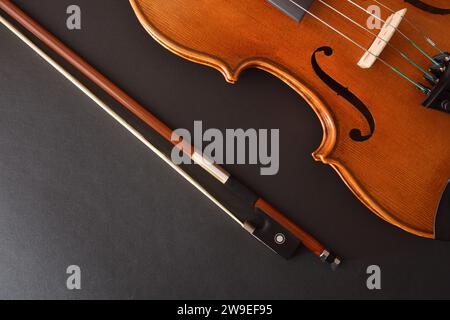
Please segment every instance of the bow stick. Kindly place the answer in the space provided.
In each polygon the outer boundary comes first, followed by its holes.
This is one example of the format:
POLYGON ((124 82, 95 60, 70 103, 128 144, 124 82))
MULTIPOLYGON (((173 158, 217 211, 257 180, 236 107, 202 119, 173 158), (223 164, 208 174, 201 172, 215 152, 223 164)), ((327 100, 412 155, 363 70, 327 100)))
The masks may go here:
MULTIPOLYGON (((240 200, 255 209, 255 216, 245 220, 240 219, 222 204, 203 187, 159 150, 142 135, 96 96, 91 91, 46 54, 22 33, 0 15, 0 22, 10 30, 90 98, 131 133, 187 180, 251 234, 281 256, 288 258, 296 251, 300 242, 323 261, 330 265, 334 269, 340 265, 341 260, 328 250, 317 240, 298 226, 260 197, 233 177, 225 170, 203 155, 186 142, 182 141, 182 149, 193 161, 204 169, 232 191, 240 200)), ((33 34, 61 57, 101 88, 122 105, 171 143, 179 146, 178 141, 172 140, 172 130, 160 120, 75 53, 16 6, 10 0, 0 0, 0 8, 23 27, 33 34)))

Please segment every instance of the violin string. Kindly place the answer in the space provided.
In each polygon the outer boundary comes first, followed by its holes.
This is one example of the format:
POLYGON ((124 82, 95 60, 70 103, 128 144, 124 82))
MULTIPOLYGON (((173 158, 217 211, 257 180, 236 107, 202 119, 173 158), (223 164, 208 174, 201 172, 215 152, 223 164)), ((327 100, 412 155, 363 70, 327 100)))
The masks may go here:
POLYGON ((330 24, 301 5, 297 3, 292 0, 288 0, 293 4, 303 11, 317 20, 335 32, 365 52, 366 52, 373 56, 382 63, 390 69, 412 84, 417 88, 424 93, 428 95, 431 91, 430 89, 420 83, 415 81, 392 65, 387 62, 383 59, 369 51, 362 45, 338 29, 334 27, 330 24))
MULTIPOLYGON (((442 54, 446 53, 437 45, 435 41, 434 41, 428 36, 414 23, 409 19, 406 16, 404 19, 407 24, 409 25, 420 34, 424 37, 427 42, 428 43, 442 54)), ((371 0, 386 9, 392 13, 395 13, 395 11, 386 5, 381 2, 377 0, 371 0)))
MULTIPOLYGON (((432 57, 427 53, 414 41, 404 33, 398 28, 395 28, 397 32, 409 42, 418 50, 424 55, 434 64, 437 66, 441 67, 441 64, 440 64, 432 57)), ((351 0, 346 0, 346 1, 363 11, 377 20, 378 20, 386 24, 387 22, 373 13, 351 0)), ((389 24, 389 25, 393 27, 393 26, 389 24)))
POLYGON ((361 24, 354 20, 350 17, 332 6, 328 3, 323 0, 319 0, 320 4, 321 3, 341 16, 352 23, 374 36, 378 39, 385 43, 389 47, 394 50, 410 63, 416 68, 421 71, 423 75, 432 81, 436 81, 436 77, 432 75, 420 66, 415 62, 399 49, 393 45, 388 41, 380 37, 379 35, 365 27, 361 24))
POLYGON ((109 106, 105 103, 89 89, 35 44, 26 36, 3 17, 0 14, 0 22, 27 45, 42 58, 79 89, 122 126, 136 138, 152 151, 167 164, 197 189, 209 199, 243 228, 247 230, 248 226, 238 218, 201 185, 185 171, 180 167, 172 162, 170 158, 163 153, 138 131, 119 115, 109 106))

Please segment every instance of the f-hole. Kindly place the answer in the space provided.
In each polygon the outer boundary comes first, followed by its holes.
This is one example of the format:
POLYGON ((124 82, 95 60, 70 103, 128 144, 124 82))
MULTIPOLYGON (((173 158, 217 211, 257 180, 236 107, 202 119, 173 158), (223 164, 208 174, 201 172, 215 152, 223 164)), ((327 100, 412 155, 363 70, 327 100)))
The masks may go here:
POLYGON ((324 71, 319 65, 316 57, 317 53, 322 52, 327 56, 331 56, 333 53, 333 48, 325 46, 324 47, 318 48, 313 54, 311 62, 315 72, 323 82, 340 96, 341 96, 356 108, 365 118, 370 128, 370 133, 364 136, 360 129, 355 128, 351 130, 349 134, 351 139, 358 142, 363 142, 369 140, 373 135, 375 131, 375 121, 371 113, 366 105, 355 95, 347 88, 335 80, 324 71))

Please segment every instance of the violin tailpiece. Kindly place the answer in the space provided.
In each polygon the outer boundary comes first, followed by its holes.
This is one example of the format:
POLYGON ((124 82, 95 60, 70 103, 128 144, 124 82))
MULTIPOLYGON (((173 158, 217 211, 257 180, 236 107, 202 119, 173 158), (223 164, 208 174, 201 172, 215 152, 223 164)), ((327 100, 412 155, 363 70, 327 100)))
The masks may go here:
POLYGON ((433 87, 430 92, 426 99, 423 103, 423 106, 445 112, 450 113, 450 53, 443 53, 433 58, 441 65, 440 67, 432 66, 430 68, 431 72, 432 72, 438 77, 438 81, 436 83, 432 83, 433 87))

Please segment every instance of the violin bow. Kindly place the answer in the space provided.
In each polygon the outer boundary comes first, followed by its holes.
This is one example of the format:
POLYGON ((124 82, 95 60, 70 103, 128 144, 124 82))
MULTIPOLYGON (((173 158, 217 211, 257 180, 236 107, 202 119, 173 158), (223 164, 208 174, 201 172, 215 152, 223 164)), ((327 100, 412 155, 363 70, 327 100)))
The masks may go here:
MULTIPOLYGON (((341 260, 321 243, 252 191, 207 157, 199 152, 191 145, 184 141, 181 141, 181 150, 185 153, 197 164, 231 190, 238 200, 254 209, 254 215, 250 218, 240 218, 229 210, 201 185, 150 142, 140 133, 102 101, 78 80, 42 50, 14 26, 0 15, 0 22, 11 31, 54 68, 64 76, 151 150, 240 225, 248 232, 282 257, 288 258, 292 256, 301 243, 334 270, 341 264, 341 260)), ((177 139, 173 139, 173 131, 165 124, 84 60, 10 1, 6 0, 0 0, 0 8, 8 14, 12 19, 39 39, 59 56, 67 62, 102 89, 118 102, 168 141, 176 146, 180 147, 177 139)))

